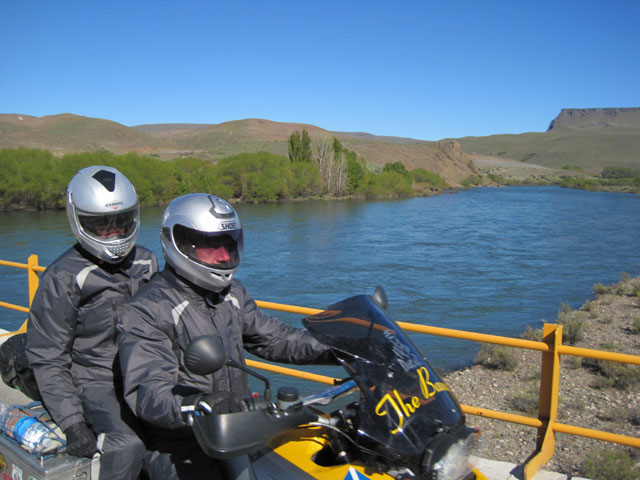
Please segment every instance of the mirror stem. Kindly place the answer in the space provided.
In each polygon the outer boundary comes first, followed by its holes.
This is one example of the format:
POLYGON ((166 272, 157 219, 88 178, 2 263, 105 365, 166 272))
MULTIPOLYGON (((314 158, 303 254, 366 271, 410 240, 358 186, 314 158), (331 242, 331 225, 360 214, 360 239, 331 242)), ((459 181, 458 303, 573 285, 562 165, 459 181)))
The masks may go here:
POLYGON ((253 376, 264 382, 265 384, 264 398, 270 405, 271 401, 271 397, 270 382, 268 378, 257 373, 253 371, 233 360, 229 359, 226 363, 227 365, 241 370, 249 375, 253 376))

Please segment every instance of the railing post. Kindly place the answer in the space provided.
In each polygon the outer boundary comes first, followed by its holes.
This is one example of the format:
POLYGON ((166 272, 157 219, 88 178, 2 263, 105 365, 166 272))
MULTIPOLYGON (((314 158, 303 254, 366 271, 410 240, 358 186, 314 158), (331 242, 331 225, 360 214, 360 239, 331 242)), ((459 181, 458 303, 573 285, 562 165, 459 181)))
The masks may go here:
POLYGON ((28 274, 29 296, 29 306, 31 307, 32 302, 39 285, 39 278, 37 273, 33 267, 38 267, 38 255, 33 254, 28 257, 28 274))
POLYGON ((562 343, 562 326, 554 324, 545 324, 543 331, 543 341, 549 346, 549 350, 542 353, 542 360, 539 399, 539 412, 538 417, 542 424, 538 429, 536 452, 526 464, 524 472, 526 480, 530 480, 552 457, 555 449, 555 437, 553 427, 557 419, 560 375, 560 362, 559 347, 562 343))
MULTIPOLYGON (((27 265, 28 263, 28 268, 27 273, 28 273, 29 303, 29 307, 31 307, 32 302, 39 285, 39 278, 35 268, 39 266, 38 263, 38 255, 33 254, 28 257, 27 265)), ((24 333, 27 329, 28 319, 23 322, 17 333, 24 333)))

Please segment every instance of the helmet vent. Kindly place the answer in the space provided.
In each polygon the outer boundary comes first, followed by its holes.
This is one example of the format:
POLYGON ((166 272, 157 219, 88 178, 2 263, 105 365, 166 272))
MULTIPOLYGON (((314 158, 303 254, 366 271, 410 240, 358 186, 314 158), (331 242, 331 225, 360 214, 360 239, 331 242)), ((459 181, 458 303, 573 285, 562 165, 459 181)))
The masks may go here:
POLYGON ((115 173, 108 171, 104 170, 100 170, 95 173, 92 177, 103 185, 109 192, 113 192, 115 189, 115 173))
POLYGON ((208 195, 208 197, 211 202, 213 206, 210 211, 216 218, 223 219, 235 217, 235 213, 231 206, 224 200, 220 198, 213 195, 208 195))

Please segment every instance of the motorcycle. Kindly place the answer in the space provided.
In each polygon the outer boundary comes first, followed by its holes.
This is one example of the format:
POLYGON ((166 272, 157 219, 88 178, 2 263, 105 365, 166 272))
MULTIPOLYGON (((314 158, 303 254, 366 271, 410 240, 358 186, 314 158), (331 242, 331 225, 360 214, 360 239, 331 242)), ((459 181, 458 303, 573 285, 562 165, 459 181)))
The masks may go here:
POLYGON ((218 336, 203 336, 195 340, 186 351, 186 367, 198 374, 212 374, 226 364, 240 368, 265 382, 264 396, 242 401, 242 411, 215 415, 197 410, 190 420, 196 439, 206 455, 219 459, 229 480, 300 480, 304 479, 361 480, 487 480, 468 460, 479 442, 479 431, 467 426, 460 406, 454 395, 400 327, 386 315, 387 301, 385 291, 378 287, 373 295, 354 296, 328 307, 325 311, 302 320, 303 325, 315 338, 332 349, 348 376, 327 389, 302 397, 294 387, 280 387, 276 402, 272 401, 269 379, 226 358, 218 336), (337 400, 350 394, 358 394, 357 400, 329 412, 337 400))

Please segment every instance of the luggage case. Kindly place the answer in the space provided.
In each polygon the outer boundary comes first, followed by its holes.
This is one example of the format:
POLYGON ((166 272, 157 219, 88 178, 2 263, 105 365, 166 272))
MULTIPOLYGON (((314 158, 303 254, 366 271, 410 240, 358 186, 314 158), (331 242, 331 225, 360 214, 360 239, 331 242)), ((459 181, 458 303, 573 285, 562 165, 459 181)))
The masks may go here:
POLYGON ((2 475, 1 480, 91 480, 91 459, 74 457, 60 451, 65 447, 60 442, 59 431, 39 402, 23 406, 10 407, 9 412, 18 410, 20 414, 31 416, 50 429, 50 437, 52 441, 47 442, 48 449, 35 448, 33 453, 22 447, 19 442, 20 440, 12 430, 16 423, 14 414, 14 421, 4 419, 0 436, 0 471, 2 475))
POLYGON ((70 456, 65 453, 39 458, 35 455, 25 450, 14 441, 3 434, 0 438, 0 470, 2 474, 2 480, 91 480, 91 459, 70 456))

